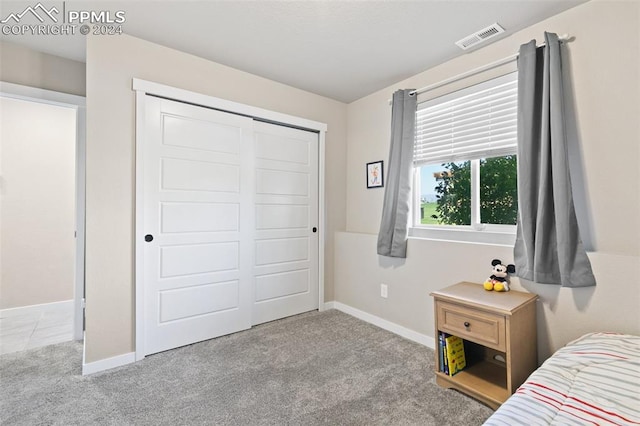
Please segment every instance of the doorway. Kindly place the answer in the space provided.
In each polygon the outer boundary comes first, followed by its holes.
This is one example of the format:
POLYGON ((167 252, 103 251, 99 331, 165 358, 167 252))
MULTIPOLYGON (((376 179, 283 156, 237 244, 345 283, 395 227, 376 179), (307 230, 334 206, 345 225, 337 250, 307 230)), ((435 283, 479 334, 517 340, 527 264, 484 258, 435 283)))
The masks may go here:
POLYGON ((85 99, 82 97, 1 82, 0 87, 0 117, 2 130, 0 152, 0 318, 2 322, 2 352, 11 352, 83 338, 84 256, 84 133, 85 99))

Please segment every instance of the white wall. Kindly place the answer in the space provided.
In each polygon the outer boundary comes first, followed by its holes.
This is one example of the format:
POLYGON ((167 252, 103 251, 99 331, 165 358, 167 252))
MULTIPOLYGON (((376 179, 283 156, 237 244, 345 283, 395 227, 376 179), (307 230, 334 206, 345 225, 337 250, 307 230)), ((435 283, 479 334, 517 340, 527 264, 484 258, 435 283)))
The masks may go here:
POLYGON ((74 291, 75 247, 75 167, 76 111, 71 108, 0 97, 0 186, 0 309, 6 309, 73 299, 74 291))
POLYGON ((0 41, 0 80, 7 82, 81 96, 85 96, 85 64, 80 62, 32 50, 26 47, 8 41, 0 41))
MULTIPOLYGON (((572 176, 581 185, 582 201, 576 204, 592 250, 589 254, 598 283, 596 288, 570 290, 553 286, 514 281, 514 287, 540 294, 538 326, 541 360, 554 350, 587 331, 605 330, 640 333, 640 170, 638 166, 640 158, 640 2, 592 0, 472 53, 457 58, 348 105, 347 192, 347 232, 336 237, 335 296, 338 301, 427 335, 433 336, 433 313, 429 292, 462 280, 481 282, 491 273, 491 259, 498 258, 510 263, 513 259, 512 247, 412 239, 409 244, 407 260, 398 262, 375 255, 375 244, 380 220, 383 189, 366 189, 364 177, 365 163, 377 160, 387 160, 389 147, 390 109, 387 101, 395 90, 402 88, 419 88, 516 53, 520 45, 534 38, 541 42, 544 31, 571 34, 575 39, 568 46, 581 151, 572 161, 585 171, 582 177, 572 176), (389 285, 389 299, 379 297, 381 281, 389 285)), ((428 96, 455 89, 515 69, 515 63, 493 72, 457 83, 428 96)))
POLYGON ((132 352, 134 348, 134 259, 133 255, 134 205, 135 100, 130 81, 135 77, 274 111, 327 123, 326 148, 326 225, 319 228, 327 237, 325 252, 325 300, 333 300, 333 240, 335 232, 345 228, 346 108, 345 104, 133 37, 124 35, 116 37, 87 37, 87 172, 86 321, 85 362, 89 363, 132 352))

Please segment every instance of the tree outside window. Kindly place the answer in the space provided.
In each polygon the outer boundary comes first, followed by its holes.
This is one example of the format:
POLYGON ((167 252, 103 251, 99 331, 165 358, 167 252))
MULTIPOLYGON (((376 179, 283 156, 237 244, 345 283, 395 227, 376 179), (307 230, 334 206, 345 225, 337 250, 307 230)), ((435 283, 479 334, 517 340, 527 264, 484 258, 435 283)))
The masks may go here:
POLYGON ((424 166, 420 168, 421 178, 421 218, 420 223, 426 225, 471 225, 472 219, 472 187, 477 186, 479 195, 479 207, 480 215, 479 222, 483 224, 515 225, 517 218, 517 159, 515 155, 506 156, 459 162, 450 162, 439 165, 424 166), (477 183, 473 178, 472 167, 473 161, 479 169, 479 179, 477 183))

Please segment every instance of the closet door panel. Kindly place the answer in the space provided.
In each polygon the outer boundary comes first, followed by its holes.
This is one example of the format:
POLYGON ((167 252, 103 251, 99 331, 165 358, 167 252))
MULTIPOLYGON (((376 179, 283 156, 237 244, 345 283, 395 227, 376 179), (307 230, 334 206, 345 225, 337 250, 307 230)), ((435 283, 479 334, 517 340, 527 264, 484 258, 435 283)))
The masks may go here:
POLYGON ((311 132, 258 122, 254 125, 256 182, 255 191, 255 246, 253 324, 257 324, 319 308, 318 306, 318 135, 311 132))
POLYGON ((254 192, 253 139, 253 119, 154 97, 147 97, 145 139, 143 166, 144 194, 143 211, 144 219, 143 266, 144 270, 145 352, 149 354, 247 329, 251 324, 253 245, 254 210, 252 197, 254 192))

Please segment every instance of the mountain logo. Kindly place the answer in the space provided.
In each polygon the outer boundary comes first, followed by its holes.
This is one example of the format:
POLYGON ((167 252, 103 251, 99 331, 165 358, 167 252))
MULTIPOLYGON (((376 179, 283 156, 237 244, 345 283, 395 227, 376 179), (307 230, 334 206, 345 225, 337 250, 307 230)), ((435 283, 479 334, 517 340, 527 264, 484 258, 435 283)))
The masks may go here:
POLYGON ((13 13, 9 14, 6 18, 0 21, 0 23, 5 24, 11 20, 14 20, 16 24, 22 20, 25 15, 31 14, 42 23, 46 22, 43 16, 50 18, 54 23, 58 23, 58 19, 53 15, 59 13, 59 11, 56 7, 52 7, 48 10, 39 2, 34 6, 29 6, 20 13, 13 13))

